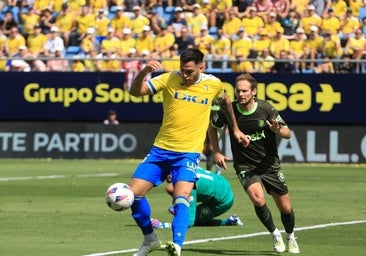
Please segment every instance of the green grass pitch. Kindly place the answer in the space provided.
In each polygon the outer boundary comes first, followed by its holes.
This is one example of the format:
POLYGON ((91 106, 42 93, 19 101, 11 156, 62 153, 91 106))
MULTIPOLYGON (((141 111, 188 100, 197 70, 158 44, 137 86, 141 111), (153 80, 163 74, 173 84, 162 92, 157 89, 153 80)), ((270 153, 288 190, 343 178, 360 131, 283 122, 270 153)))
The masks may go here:
MULTIPOLYGON (((141 243, 142 237, 129 212, 115 212, 108 208, 104 200, 104 194, 107 187, 114 182, 128 182, 131 174, 139 162, 136 160, 36 160, 2 159, 0 165, 0 256, 43 256, 132 255, 141 243)), ((283 170, 286 176, 296 216, 296 234, 302 255, 318 255, 351 256, 366 255, 366 166, 345 165, 283 164, 283 170)), ((207 255, 278 255, 272 251, 272 240, 256 217, 253 209, 231 168, 222 172, 231 182, 236 197, 232 210, 220 217, 225 218, 234 213, 242 219, 244 226, 211 227, 193 227, 188 232, 182 254, 186 256, 207 255)), ((163 221, 168 221, 172 218, 167 209, 171 201, 163 185, 149 192, 148 196, 152 209, 152 216, 163 221)), ((278 213, 271 198, 267 197, 267 201, 279 230, 283 230, 278 213)), ((171 239, 171 229, 160 229, 155 231, 163 242, 171 239)), ((148 255, 166 255, 165 251, 155 251, 148 255)))

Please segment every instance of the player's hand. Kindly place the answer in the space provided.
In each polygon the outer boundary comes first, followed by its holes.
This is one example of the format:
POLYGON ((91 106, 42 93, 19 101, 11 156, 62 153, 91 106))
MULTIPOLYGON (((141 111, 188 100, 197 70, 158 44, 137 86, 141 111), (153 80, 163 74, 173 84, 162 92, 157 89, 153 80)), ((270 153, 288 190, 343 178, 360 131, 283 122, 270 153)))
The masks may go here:
POLYGON ((148 62, 144 69, 146 71, 149 73, 155 72, 156 71, 162 68, 162 66, 160 62, 158 61, 153 60, 153 61, 148 62))
POLYGON ((227 160, 231 160, 230 158, 220 153, 215 153, 214 157, 215 163, 215 164, 221 168, 223 168, 225 171, 227 168, 226 162, 227 160))
POLYGON ((266 120, 266 123, 268 127, 269 127, 271 131, 277 134, 280 134, 280 130, 282 126, 282 124, 281 124, 277 121, 273 119, 269 120, 266 120))
POLYGON ((239 129, 238 131, 234 131, 234 133, 233 134, 238 143, 242 145, 244 147, 245 147, 249 146, 250 142, 249 138, 242 132, 239 129))

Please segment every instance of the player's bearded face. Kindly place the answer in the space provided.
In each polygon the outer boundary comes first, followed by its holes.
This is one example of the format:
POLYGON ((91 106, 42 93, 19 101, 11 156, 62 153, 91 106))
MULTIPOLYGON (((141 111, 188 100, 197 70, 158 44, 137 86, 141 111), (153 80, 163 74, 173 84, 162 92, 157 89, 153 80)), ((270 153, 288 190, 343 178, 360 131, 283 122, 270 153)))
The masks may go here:
POLYGON ((202 71, 204 67, 203 64, 196 64, 192 61, 184 64, 181 64, 181 73, 184 85, 193 85, 199 78, 200 74, 202 71))
POLYGON ((256 94, 256 90, 255 89, 253 90, 251 89, 251 85, 248 81, 244 80, 237 82, 235 90, 236 97, 240 105, 247 105, 254 100, 256 94))

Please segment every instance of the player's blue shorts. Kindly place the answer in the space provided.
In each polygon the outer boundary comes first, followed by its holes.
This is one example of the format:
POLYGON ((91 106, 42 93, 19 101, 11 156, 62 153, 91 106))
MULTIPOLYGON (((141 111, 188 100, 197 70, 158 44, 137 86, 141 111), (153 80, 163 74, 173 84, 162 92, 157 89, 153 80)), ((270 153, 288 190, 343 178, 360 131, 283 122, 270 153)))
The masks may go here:
POLYGON ((198 179, 196 175, 196 169, 199 165, 201 155, 200 153, 180 152, 176 152, 163 149, 153 146, 143 161, 140 163, 131 178, 135 178, 142 179, 148 181, 157 186, 164 182, 168 174, 172 174, 172 183, 174 184, 178 181, 183 181, 194 182, 198 179))

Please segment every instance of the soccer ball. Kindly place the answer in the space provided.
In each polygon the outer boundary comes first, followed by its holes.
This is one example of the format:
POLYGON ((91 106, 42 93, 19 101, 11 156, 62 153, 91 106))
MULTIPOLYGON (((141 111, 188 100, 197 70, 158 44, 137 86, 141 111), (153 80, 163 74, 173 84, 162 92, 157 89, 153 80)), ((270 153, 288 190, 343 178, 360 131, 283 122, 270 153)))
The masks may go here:
POLYGON ((105 194, 105 199, 106 203, 112 210, 117 211, 124 211, 130 208, 130 207, 134 201, 134 194, 131 188, 128 184, 122 183, 115 183, 108 187, 108 188, 105 194))

